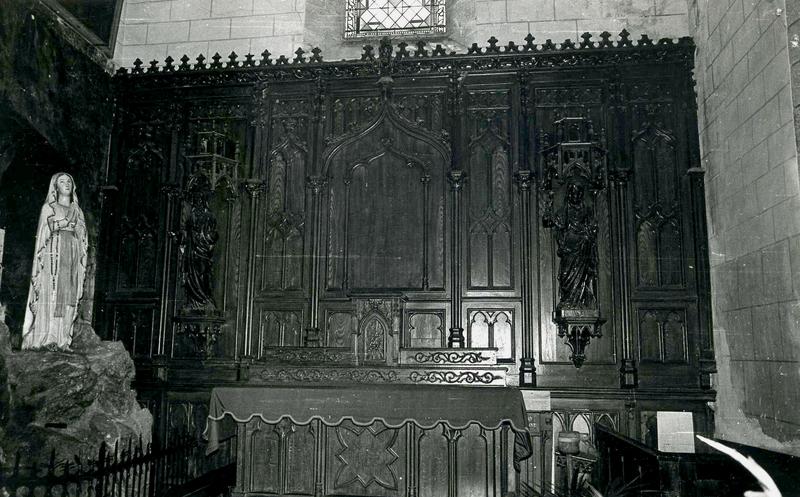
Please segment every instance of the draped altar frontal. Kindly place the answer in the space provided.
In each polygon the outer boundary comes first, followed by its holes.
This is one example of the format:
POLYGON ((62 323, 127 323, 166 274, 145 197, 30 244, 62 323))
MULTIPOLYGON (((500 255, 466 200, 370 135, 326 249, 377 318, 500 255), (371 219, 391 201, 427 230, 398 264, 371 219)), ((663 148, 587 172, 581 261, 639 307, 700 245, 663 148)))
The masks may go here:
POLYGON ((245 387, 219 387, 212 390, 208 423, 209 451, 216 450, 219 441, 235 425, 237 440, 237 475, 234 495, 283 495, 432 496, 502 496, 517 488, 520 461, 530 457, 531 449, 522 397, 519 390, 507 388, 476 389, 456 387, 398 385, 354 385, 305 387, 287 386, 245 387))

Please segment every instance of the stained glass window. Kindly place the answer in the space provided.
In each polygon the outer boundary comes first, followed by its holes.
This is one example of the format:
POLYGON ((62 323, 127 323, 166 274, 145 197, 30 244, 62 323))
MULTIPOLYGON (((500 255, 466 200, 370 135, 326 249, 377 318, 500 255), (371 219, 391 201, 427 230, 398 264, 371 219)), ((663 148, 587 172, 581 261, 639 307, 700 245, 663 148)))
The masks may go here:
POLYGON ((345 38, 373 37, 387 35, 409 35, 431 33, 444 33, 446 25, 445 10, 445 0, 346 0, 346 19, 345 38))

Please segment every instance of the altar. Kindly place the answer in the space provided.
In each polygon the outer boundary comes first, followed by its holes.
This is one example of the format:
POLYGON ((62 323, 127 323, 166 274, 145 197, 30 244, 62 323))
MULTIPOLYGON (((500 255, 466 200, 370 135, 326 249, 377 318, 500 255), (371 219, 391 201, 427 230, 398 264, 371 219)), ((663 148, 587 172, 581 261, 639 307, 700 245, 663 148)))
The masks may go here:
POLYGON ((406 385, 285 386, 219 387, 212 390, 208 421, 209 452, 215 451, 221 438, 237 436, 237 472, 234 496, 345 495, 378 497, 505 496, 512 490, 518 493, 520 462, 532 455, 520 390, 508 388, 474 388, 406 385))

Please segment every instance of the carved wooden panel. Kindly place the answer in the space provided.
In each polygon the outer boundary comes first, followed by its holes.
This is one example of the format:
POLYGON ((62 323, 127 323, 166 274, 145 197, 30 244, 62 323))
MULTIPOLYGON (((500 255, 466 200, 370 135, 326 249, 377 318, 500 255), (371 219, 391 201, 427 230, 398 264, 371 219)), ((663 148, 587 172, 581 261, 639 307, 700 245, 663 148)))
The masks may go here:
POLYGON ((286 434, 286 449, 285 453, 286 467, 286 479, 285 492, 296 495, 314 495, 314 476, 312 472, 307 470, 309 461, 313 461, 315 450, 315 431, 312 425, 301 426, 293 424, 286 434))
POLYGON ((421 94, 416 91, 412 94, 396 95, 395 106, 399 114, 407 120, 425 128, 434 131, 442 129, 443 121, 443 102, 444 98, 442 93, 429 93, 421 94))
POLYGON ((185 435, 189 435, 201 439, 206 426, 208 411, 208 404, 207 400, 170 399, 167 403, 167 436, 177 438, 185 435))
POLYGON ((419 468, 419 497, 436 497, 448 494, 448 453, 449 443, 446 428, 441 425, 429 430, 419 430, 419 434, 416 440, 416 450, 418 454, 422 454, 425 459, 425 464, 421 464, 419 468))
POLYGON ((675 363, 686 363, 688 359, 687 350, 686 313, 683 309, 638 309, 639 358, 642 362, 675 363))
POLYGON ((371 313, 363 318, 359 324, 359 329, 361 340, 362 359, 366 363, 385 363, 387 358, 389 343, 389 335, 391 331, 390 325, 385 318, 376 313, 371 313))
POLYGON ((493 481, 493 473, 495 457, 498 456, 494 452, 493 433, 474 424, 463 430, 454 430, 449 436, 457 445, 457 458, 459 462, 459 468, 457 485, 458 491, 456 495, 472 497, 489 497, 493 492, 493 488, 486 484, 493 481))
POLYGON ((326 322, 327 342, 329 347, 341 347, 352 348, 354 336, 356 332, 356 321, 353 315, 347 312, 336 312, 330 311, 327 317, 326 322))
POLYGON ((369 96, 351 97, 341 96, 333 99, 332 106, 331 133, 331 138, 334 138, 357 129, 373 118, 377 110, 379 99, 377 96, 369 96))
POLYGON ((313 461, 316 448, 316 441, 314 425, 296 425, 286 418, 275 424, 267 424, 256 418, 253 422, 257 425, 250 431, 248 443, 250 460, 248 462, 249 467, 259 468, 249 475, 248 487, 251 491, 278 494, 313 495, 314 485, 314 472, 309 470, 309 461, 313 461))
POLYGON ((281 437, 275 426, 263 423, 259 421, 259 426, 250 435, 249 445, 250 449, 248 464, 252 467, 258 467, 259 471, 251 473, 248 485, 253 490, 278 494, 280 486, 280 459, 281 437))
POLYGON ((684 255, 681 219, 681 187, 678 169, 678 146, 674 133, 662 119, 661 112, 667 113, 671 107, 667 106, 655 115, 648 115, 633 135, 634 185, 633 197, 635 216, 636 283, 639 288, 680 288, 684 286, 684 255))
POLYGON ((345 420, 341 425, 328 430, 329 443, 327 457, 328 464, 327 479, 327 487, 333 495, 374 496, 405 496, 406 465, 404 459, 407 450, 405 436, 401 436, 401 430, 386 428, 381 422, 376 422, 366 427, 361 427, 345 420))
POLYGON ((468 346, 475 348, 497 348, 497 358, 500 362, 513 360, 515 347, 514 318, 513 309, 488 310, 483 309, 469 311, 468 346))
POLYGON ((468 163, 467 204, 467 248, 469 265, 468 278, 468 289, 509 289, 513 287, 512 212, 513 197, 511 187, 512 171, 510 166, 512 157, 510 136, 511 118, 510 93, 502 91, 475 91, 469 93, 468 103, 469 127, 468 163))
POLYGON ((298 290, 302 288, 304 279, 303 266, 305 231, 305 178, 308 174, 309 101, 305 99, 278 99, 273 100, 271 127, 268 135, 270 145, 263 158, 264 171, 260 176, 266 183, 263 207, 263 229, 260 242, 260 249, 256 256, 260 270, 260 291, 298 290))
POLYGON ((409 311, 405 318, 406 325, 404 346, 414 348, 437 348, 444 347, 446 343, 445 330, 445 315, 444 311, 409 311))
POLYGON ((151 355, 157 346, 156 342, 157 338, 154 327, 156 309, 152 306, 143 307, 126 305, 116 305, 113 311, 113 317, 112 340, 121 340, 132 357, 147 357, 151 355))
POLYGON ((329 183, 326 202, 327 229, 326 286, 328 291, 403 290, 426 290, 444 287, 445 158, 427 142, 389 123, 374 128, 361 140, 343 145, 330 160, 327 176, 329 183))
POLYGON ((258 347, 260 356, 266 348, 283 346, 294 347, 301 345, 302 331, 302 312, 298 311, 283 311, 262 309, 259 316, 257 329, 258 331, 258 347))
POLYGON ((117 256, 117 266, 116 291, 155 291, 158 277, 157 262, 159 219, 159 205, 161 181, 162 174, 168 163, 168 143, 164 129, 159 129, 149 125, 142 125, 132 130, 131 148, 126 152, 120 172, 122 188, 120 202, 121 214, 118 218, 118 235, 117 248, 114 252, 117 256))
POLYGON ((328 289, 420 289, 443 286, 444 176, 440 164, 432 171, 406 166, 405 158, 379 153, 372 163, 355 164, 351 170, 332 175, 329 200, 329 232, 328 289), (426 259, 425 234, 427 229, 433 237, 434 250, 426 259))

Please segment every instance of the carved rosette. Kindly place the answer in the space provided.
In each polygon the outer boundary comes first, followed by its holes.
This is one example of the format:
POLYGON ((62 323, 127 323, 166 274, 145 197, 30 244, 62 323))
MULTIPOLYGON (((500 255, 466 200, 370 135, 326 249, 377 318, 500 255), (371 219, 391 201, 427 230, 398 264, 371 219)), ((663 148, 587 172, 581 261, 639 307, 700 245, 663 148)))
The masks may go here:
POLYGON ((566 344, 571 350, 571 360, 576 367, 581 367, 585 359, 585 349, 591 339, 601 337, 600 328, 605 321, 601 316, 597 296, 597 279, 598 275, 597 242, 598 230, 595 205, 597 195, 606 188, 606 152, 602 130, 597 137, 590 120, 584 117, 564 117, 554 122, 554 136, 542 139, 540 163, 542 178, 542 190, 545 200, 542 218, 543 226, 552 230, 557 247, 556 252, 559 260, 557 274, 558 289, 554 315, 559 337, 566 338, 566 344))

